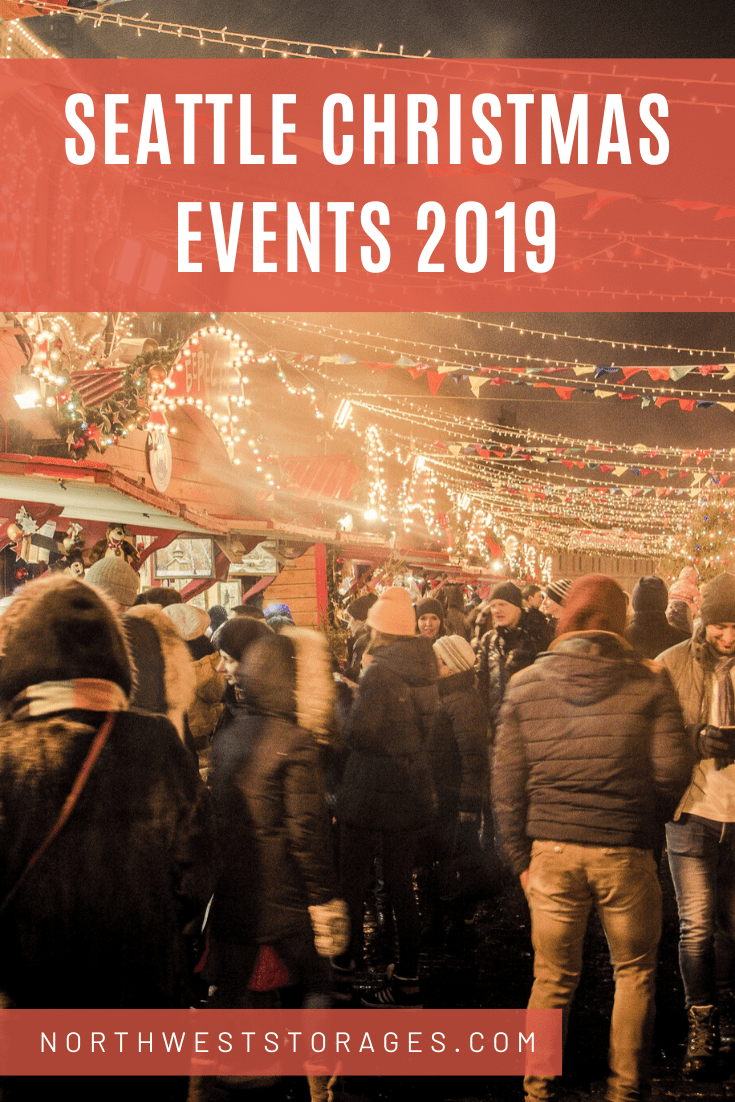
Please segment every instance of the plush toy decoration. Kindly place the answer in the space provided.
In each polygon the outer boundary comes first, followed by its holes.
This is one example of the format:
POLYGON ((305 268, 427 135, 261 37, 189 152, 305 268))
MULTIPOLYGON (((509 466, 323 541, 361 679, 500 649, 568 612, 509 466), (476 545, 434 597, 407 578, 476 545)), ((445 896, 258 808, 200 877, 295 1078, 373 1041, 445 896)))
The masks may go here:
POLYGON ((68 574, 72 577, 80 580, 84 578, 85 572, 85 566, 82 551, 78 549, 74 549, 70 553, 62 555, 57 552, 51 552, 49 559, 49 570, 52 572, 62 572, 68 574))
POLYGON ((126 537, 130 534, 122 523, 112 523, 107 526, 105 538, 97 541, 93 546, 89 555, 89 566, 105 557, 121 557, 132 566, 136 566, 139 560, 139 555, 134 545, 126 537))

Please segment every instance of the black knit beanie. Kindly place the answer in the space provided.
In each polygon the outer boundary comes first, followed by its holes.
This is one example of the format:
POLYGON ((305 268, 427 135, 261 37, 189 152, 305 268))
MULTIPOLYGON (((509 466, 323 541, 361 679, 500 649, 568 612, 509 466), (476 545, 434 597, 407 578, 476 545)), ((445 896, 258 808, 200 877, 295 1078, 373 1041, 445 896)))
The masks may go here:
POLYGON ((345 611, 356 621, 365 621, 369 610, 375 603, 378 598, 377 594, 371 592, 355 599, 346 607, 345 611))
POLYGON ((56 574, 29 584, 0 621, 0 699, 9 702, 22 690, 40 682, 88 678, 109 680, 119 685, 129 697, 133 685, 130 660, 119 622, 112 610, 91 586, 64 575, 56 574))
POLYGON ((668 603, 668 590, 664 581, 656 576, 643 576, 638 582, 633 590, 631 598, 633 612, 652 611, 657 611, 665 613, 668 603))
POLYGON ((417 619, 425 615, 436 615, 440 620, 444 620, 445 611, 442 605, 437 599, 430 597, 426 597, 416 603, 415 607, 417 619))
POLYGON ((497 584, 491 591, 489 601, 502 600, 519 608, 523 609, 523 600, 520 588, 511 582, 506 582, 497 584))

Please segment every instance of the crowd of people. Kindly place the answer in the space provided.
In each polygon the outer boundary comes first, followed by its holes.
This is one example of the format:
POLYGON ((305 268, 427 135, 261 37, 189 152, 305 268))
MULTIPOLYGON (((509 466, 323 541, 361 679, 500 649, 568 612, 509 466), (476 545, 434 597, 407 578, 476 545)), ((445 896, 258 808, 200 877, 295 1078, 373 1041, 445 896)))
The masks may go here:
MULTIPOLYGON (((561 1009, 564 1029, 582 968, 582 948, 590 912, 596 909, 607 937, 615 981, 609 1052, 608 1102, 636 1102, 649 1090, 656 959, 661 933, 660 861, 666 848, 679 909, 681 968, 689 1027, 684 1075, 705 1080, 716 1073, 720 1033, 735 1026, 732 975, 735 910, 735 576, 723 573, 701 588, 691 566, 669 588, 658 576, 640 578, 629 599, 614 579, 599 574, 522 587, 507 580, 481 595, 445 582, 416 600, 400 585, 360 593, 339 610, 348 635, 347 658, 335 659, 323 633, 296 626, 287 605, 201 610, 167 587, 139 591, 139 576, 123 558, 106 556, 80 579, 61 574, 31 582, 5 603, 0 620, 0 784, 0 1000, 8 1007, 422 1008, 420 961, 423 939, 471 926, 477 903, 493 891, 496 853, 519 880, 530 910, 535 969, 529 1007, 561 1009), (379 894, 394 929, 394 961, 368 991, 354 984, 364 953, 364 908, 371 891, 379 894)), ((186 1099, 186 1080, 140 1080, 134 1089, 145 1098, 186 1099)), ((4 1083, 7 1102, 48 1094, 49 1082, 24 1079, 4 1083)), ((556 1080, 535 1076, 523 1082, 530 1102, 555 1098, 556 1080)), ((312 1102, 336 1098, 334 1076, 309 1076, 312 1102)), ((121 1099, 128 1085, 108 1079, 103 1095, 121 1099)), ((100 1084, 86 1079, 74 1090, 83 1097, 98 1095, 100 1084)), ((221 1086, 235 1090, 245 1082, 223 1074, 221 1086)))

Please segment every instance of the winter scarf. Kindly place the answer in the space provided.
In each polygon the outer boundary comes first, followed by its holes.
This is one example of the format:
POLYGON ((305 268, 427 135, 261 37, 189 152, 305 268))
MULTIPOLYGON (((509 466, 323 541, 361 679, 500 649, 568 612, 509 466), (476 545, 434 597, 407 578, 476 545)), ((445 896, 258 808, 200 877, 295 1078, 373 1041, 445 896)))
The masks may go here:
POLYGON ((9 718, 20 721, 42 716, 74 710, 85 710, 97 712, 117 712, 127 710, 128 700, 121 687, 112 681, 92 678, 80 678, 66 681, 49 681, 29 686, 15 697, 9 705, 9 718))

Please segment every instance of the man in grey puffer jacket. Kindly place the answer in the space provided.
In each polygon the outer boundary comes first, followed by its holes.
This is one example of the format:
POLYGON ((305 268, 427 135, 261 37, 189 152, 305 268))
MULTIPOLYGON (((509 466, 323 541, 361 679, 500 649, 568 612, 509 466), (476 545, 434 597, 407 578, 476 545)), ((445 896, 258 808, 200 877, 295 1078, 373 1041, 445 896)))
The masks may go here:
MULTIPOLYGON (((654 1014, 655 966, 661 927, 661 896, 653 850, 686 785, 693 760, 669 677, 639 659, 623 638, 627 605, 618 583, 602 575, 589 575, 574 583, 567 597, 557 636, 549 651, 510 680, 501 712, 495 752, 493 794, 497 829, 502 850, 525 890, 531 912, 535 978, 528 1008, 562 1008, 565 1034, 569 1010, 580 977, 585 931, 592 906, 596 907, 608 939, 615 976, 615 995, 610 1033, 608 1102, 635 1102, 646 1089, 648 1053, 654 1014)), ((554 1098, 554 1079, 528 1075, 524 1082, 527 1099, 539 1102, 554 1098)))

